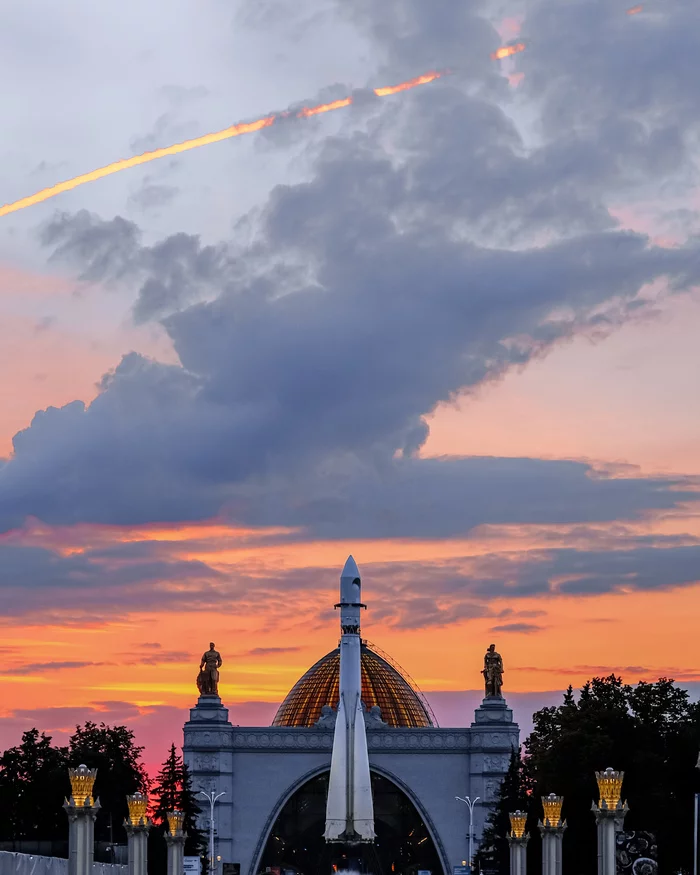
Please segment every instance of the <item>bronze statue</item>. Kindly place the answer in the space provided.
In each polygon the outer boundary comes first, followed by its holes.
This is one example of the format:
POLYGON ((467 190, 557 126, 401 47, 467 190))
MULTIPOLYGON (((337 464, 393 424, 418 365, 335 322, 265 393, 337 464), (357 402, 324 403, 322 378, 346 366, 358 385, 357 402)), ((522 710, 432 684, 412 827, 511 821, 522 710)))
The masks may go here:
POLYGON ((219 653, 215 649, 215 644, 211 641, 209 650, 202 655, 199 674, 197 680, 197 684, 200 694, 204 696, 208 695, 217 696, 218 694, 219 669, 222 664, 222 659, 219 653))
POLYGON ((504 669, 501 655, 495 649, 495 645, 491 644, 486 653, 484 659, 484 667, 482 671, 485 681, 485 693, 486 697, 494 697, 501 698, 504 669))

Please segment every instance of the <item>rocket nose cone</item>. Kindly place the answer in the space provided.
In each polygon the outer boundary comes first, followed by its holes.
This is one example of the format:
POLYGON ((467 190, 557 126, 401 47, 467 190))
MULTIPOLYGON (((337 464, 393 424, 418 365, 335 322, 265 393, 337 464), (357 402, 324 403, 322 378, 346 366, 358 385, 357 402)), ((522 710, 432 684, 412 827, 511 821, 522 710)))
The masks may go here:
POLYGON ((341 573, 341 578, 360 579, 360 573, 354 558, 350 554, 341 573))

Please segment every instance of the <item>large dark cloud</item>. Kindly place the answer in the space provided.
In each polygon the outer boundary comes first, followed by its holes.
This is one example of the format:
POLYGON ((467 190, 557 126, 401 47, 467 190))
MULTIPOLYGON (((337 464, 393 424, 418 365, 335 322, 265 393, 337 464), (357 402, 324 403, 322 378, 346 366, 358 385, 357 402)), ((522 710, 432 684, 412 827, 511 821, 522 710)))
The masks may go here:
MULTIPOLYGON (((484 7, 439 3, 352 0, 342 10, 367 35, 390 71, 463 59, 453 78, 372 107, 363 121, 318 147, 307 182, 275 188, 264 208, 218 245, 182 233, 145 246, 138 227, 120 217, 107 222, 86 213, 59 216, 44 229, 43 241, 56 255, 72 260, 84 279, 115 282, 133 289, 136 320, 161 319, 172 340, 181 364, 164 365, 131 353, 103 380, 99 396, 87 408, 79 402, 42 412, 15 439, 15 455, 0 470, 0 527, 18 526, 28 514, 52 522, 136 522, 201 518, 220 512, 242 523, 300 525, 320 536, 458 535, 483 522, 577 522, 628 518, 693 497, 686 484, 672 481, 594 477, 583 464, 416 458, 427 436, 425 417, 436 405, 502 375, 581 331, 600 337, 646 309, 639 290, 664 278, 675 291, 689 289, 700 281, 700 242, 671 250, 652 245, 645 236, 615 231, 606 198, 653 172, 656 186, 675 180, 687 128, 652 137, 659 103, 627 101, 612 137, 613 114, 583 108, 581 125, 547 123, 559 92, 542 87, 540 113, 544 135, 537 147, 527 145, 505 110, 507 86, 488 56, 499 40, 484 7)), ((573 3, 582 45, 599 33, 581 3, 573 3)), ((618 70, 612 61, 594 72, 600 84, 618 70)), ((525 75, 537 81, 539 59, 525 75)), ((681 77, 682 68, 672 65, 668 76, 681 77)), ((537 23, 538 5, 527 9, 537 23)))
POLYGON ((675 0, 670 4, 654 2, 643 4, 643 13, 632 16, 625 14, 631 3, 600 0, 575 0, 554 7, 542 0, 529 0, 522 5, 525 12, 523 32, 529 48, 522 61, 526 89, 541 102, 543 123, 550 133, 555 134, 562 126, 595 129, 606 132, 606 125, 634 120, 640 123, 639 132, 656 140, 657 170, 662 173, 670 169, 663 159, 680 146, 679 135, 686 126, 697 126, 700 97, 693 83, 700 74, 700 7, 692 0, 675 0))

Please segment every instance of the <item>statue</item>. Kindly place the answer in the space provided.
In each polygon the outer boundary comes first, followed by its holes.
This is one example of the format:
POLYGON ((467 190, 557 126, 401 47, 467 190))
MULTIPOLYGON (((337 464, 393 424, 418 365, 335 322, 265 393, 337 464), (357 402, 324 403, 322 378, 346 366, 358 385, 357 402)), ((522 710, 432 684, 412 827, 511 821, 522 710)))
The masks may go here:
POLYGON ((504 669, 501 655, 495 649, 495 645, 491 644, 486 653, 484 659, 484 667, 482 673, 485 680, 485 695, 487 698, 492 697, 501 698, 504 669))
POLYGON ((197 684, 200 694, 204 696, 218 696, 219 669, 222 664, 222 659, 219 653, 215 649, 215 644, 211 641, 209 651, 203 654, 201 661, 199 674, 197 680, 197 684))

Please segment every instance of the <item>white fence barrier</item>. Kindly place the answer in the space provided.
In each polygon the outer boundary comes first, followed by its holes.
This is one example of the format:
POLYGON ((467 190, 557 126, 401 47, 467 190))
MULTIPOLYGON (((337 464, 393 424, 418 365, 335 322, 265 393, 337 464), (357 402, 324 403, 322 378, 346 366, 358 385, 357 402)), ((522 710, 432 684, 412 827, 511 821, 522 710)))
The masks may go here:
MULTIPOLYGON (((34 855, 5 851, 0 851, 0 875, 68 875, 68 860, 63 858, 34 855)), ((93 875, 126 875, 129 866, 94 862, 92 869, 93 875)))

